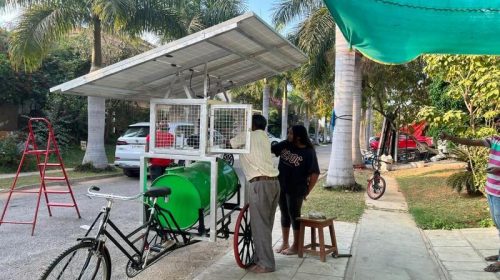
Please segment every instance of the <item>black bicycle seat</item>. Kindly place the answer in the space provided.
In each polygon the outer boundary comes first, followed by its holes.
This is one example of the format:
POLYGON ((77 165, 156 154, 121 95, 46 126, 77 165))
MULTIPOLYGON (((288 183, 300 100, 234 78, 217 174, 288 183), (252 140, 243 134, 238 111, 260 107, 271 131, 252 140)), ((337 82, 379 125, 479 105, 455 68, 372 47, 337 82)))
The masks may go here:
POLYGON ((145 198, 146 197, 152 197, 150 198, 159 197, 165 197, 171 194, 171 189, 168 187, 153 187, 144 193, 145 198))

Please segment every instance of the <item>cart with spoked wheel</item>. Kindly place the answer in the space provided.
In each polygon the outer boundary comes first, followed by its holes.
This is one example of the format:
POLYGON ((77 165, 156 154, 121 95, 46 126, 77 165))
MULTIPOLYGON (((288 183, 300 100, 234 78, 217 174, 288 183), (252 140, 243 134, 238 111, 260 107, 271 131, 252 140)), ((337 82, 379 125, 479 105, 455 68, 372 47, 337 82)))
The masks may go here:
MULTIPOLYGON (((103 68, 50 89, 56 92, 112 99, 131 100, 142 106, 150 106, 150 150, 141 157, 140 167, 139 192, 146 193, 152 188, 169 188, 171 192, 167 200, 158 202, 159 210, 166 215, 158 221, 160 231, 179 239, 183 246, 202 240, 214 241, 218 238, 228 238, 233 234, 236 262, 243 268, 252 262, 254 248, 252 242, 249 212, 245 202, 245 184, 243 176, 238 176, 238 154, 249 152, 250 128, 252 109, 250 105, 231 103, 232 98, 230 90, 298 67, 308 60, 302 52, 271 28, 253 13, 248 13, 112 65, 103 68), (185 163, 185 166, 169 169, 161 176, 152 182, 148 182, 148 163, 150 158, 167 158, 185 163), (225 142, 238 135, 245 137, 246 145, 240 149, 227 148, 225 142), (189 124, 175 130, 174 135, 167 136, 161 128, 168 127, 168 122, 189 124), (223 160, 235 163, 234 168, 223 160)), ((146 222, 148 213, 146 206, 140 215, 146 222)), ((150 198, 144 198, 144 202, 151 207, 150 198)))

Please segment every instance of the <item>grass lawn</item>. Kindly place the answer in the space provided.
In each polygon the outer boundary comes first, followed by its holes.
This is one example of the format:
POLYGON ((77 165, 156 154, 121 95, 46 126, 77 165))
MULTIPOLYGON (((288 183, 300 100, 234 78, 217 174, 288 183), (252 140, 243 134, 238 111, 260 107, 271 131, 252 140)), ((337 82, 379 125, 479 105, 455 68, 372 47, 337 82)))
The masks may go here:
MULTIPOLYGON (((123 170, 116 168, 112 171, 106 171, 95 173, 97 172, 87 172, 67 171, 68 178, 71 180, 80 178, 97 176, 102 175, 121 174, 123 170)), ((40 178, 37 174, 32 176, 25 176, 19 177, 16 186, 23 186, 36 184, 40 184, 40 178)), ((12 186, 13 180, 15 178, 8 178, 4 179, 0 179, 0 189, 8 190, 12 186)), ((51 173, 47 176, 62 176, 62 171, 57 173, 51 173)))
POLYGON ((343 190, 332 190, 324 188, 323 186, 325 178, 319 181, 303 205, 302 212, 305 216, 310 211, 320 212, 325 214, 328 217, 336 217, 336 220, 348 222, 357 222, 361 216, 365 208, 365 201, 364 197, 366 182, 371 173, 371 172, 365 170, 363 171, 355 171, 356 182, 362 185, 363 189, 359 192, 355 192, 343 190))
POLYGON ((465 193, 459 194, 446 185, 446 180, 448 176, 462 169, 456 164, 435 164, 431 166, 417 169, 410 169, 391 172, 392 176, 396 177, 401 190, 405 196, 409 207, 409 211, 413 216, 418 226, 423 229, 450 229, 465 228, 484 227, 492 225, 487 204, 486 198, 482 196, 474 197, 469 197, 465 193))
MULTIPOLYGON (((80 165, 84 156, 85 152, 80 149, 80 146, 73 146, 61 151, 61 156, 64 164, 66 168, 72 168, 78 165, 80 165)), ((26 157, 29 159, 29 163, 25 163, 24 166, 23 171, 36 171, 36 157, 31 155, 26 157)), ((109 163, 113 163, 114 159, 115 145, 106 145, 105 148, 108 160, 109 163)), ((12 166, 6 167, 4 166, 0 166, 0 174, 15 173, 18 166, 12 166)), ((56 158, 53 154, 50 159, 50 162, 56 162, 56 158)), ((21 158, 22 154, 18 156, 21 158)), ((43 157, 40 158, 43 160, 43 157)))

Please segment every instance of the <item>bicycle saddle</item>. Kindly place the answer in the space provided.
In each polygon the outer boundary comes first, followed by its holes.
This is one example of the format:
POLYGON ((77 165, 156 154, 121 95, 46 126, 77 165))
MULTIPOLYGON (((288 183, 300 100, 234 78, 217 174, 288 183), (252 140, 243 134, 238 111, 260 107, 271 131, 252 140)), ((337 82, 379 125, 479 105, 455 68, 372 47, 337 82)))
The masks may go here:
POLYGON ((146 197, 152 197, 150 198, 159 197, 165 197, 171 194, 171 189, 168 187, 153 187, 144 193, 145 198, 146 197))

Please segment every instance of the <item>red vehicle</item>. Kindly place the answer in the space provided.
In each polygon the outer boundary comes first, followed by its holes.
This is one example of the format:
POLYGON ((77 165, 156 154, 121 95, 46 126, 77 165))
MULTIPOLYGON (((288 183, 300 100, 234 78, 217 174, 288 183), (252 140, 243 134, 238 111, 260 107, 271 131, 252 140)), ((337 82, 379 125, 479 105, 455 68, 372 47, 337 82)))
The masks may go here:
MULTIPOLYGON (((430 147, 434 146, 432 137, 425 136, 423 133, 426 127, 426 122, 420 122, 401 129, 400 132, 398 142, 398 150, 413 150, 417 149, 417 145, 415 141, 407 134, 412 134, 417 141, 430 147)), ((379 136, 370 138, 369 142, 371 150, 377 150, 379 146, 379 136)))

